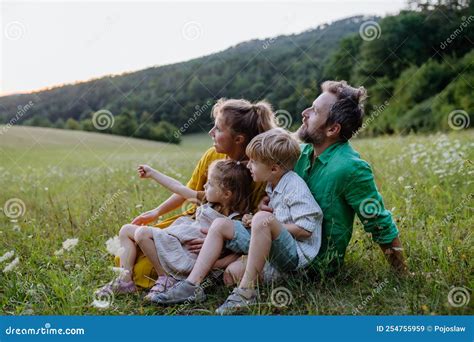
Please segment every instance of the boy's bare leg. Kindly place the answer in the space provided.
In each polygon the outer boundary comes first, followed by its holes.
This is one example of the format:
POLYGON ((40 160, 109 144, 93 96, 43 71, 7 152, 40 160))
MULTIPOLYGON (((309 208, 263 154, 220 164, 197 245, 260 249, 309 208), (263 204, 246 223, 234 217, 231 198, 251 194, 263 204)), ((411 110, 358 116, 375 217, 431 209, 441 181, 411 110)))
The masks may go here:
POLYGON ((224 242, 233 238, 234 233, 233 222, 229 219, 223 218, 219 218, 214 220, 210 228, 193 269, 187 279, 190 282, 196 285, 200 284, 210 271, 213 266, 219 258, 220 255, 224 246, 224 242))
POLYGON ((257 280, 260 276, 270 252, 272 241, 278 237, 281 231, 280 224, 271 213, 261 211, 256 213, 252 220, 252 228, 249 251, 245 272, 238 288, 253 288, 256 284, 257 280))
POLYGON ((157 228, 145 227, 141 227, 136 230, 135 236, 135 240, 138 244, 143 252, 148 258, 153 265, 158 276, 161 276, 166 274, 161 265, 158 256, 153 238, 153 233, 152 229, 156 229, 157 228))

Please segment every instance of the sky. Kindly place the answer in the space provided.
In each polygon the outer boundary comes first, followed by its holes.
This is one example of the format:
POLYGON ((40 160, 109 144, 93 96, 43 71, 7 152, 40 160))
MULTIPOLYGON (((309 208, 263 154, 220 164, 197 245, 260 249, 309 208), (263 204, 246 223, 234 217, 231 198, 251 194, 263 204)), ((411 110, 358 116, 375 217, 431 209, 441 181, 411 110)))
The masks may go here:
POLYGON ((0 0, 0 25, 2 29, 0 43, 0 96, 14 93, 29 92, 63 84, 84 81, 110 74, 117 74, 184 61, 223 50, 241 42, 253 39, 263 39, 285 34, 299 33, 325 23, 359 14, 380 15, 394 14, 406 6, 406 0, 358 1, 354 0, 332 1, 227 1, 144 1, 140 2, 124 1, 38 1, 32 2, 0 0))

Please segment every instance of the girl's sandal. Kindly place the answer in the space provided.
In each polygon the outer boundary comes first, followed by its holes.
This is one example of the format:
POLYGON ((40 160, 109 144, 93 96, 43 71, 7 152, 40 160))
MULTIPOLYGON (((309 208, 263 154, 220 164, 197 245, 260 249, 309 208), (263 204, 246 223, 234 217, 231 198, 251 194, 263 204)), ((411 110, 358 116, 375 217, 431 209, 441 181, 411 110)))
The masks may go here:
POLYGON ((155 285, 151 288, 149 292, 145 297, 146 301, 147 300, 157 294, 163 293, 164 292, 178 282, 178 280, 177 280, 171 276, 167 276, 165 275, 163 276, 159 276, 155 283, 155 285))

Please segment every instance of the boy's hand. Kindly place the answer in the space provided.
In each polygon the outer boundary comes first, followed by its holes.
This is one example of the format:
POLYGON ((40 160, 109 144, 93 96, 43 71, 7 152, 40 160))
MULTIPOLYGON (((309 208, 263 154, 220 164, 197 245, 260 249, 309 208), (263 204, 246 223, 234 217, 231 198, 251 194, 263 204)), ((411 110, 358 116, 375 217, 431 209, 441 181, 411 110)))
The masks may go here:
POLYGON ((273 208, 272 208, 269 206, 268 205, 270 201, 269 197, 268 196, 264 196, 259 203, 258 208, 259 211, 265 211, 273 213, 271 212, 273 212, 273 208))
POLYGON ((140 178, 150 178, 152 173, 154 169, 152 168, 148 165, 139 165, 138 170, 137 168, 140 178))
POLYGON ((242 217, 242 221, 243 225, 250 228, 251 226, 251 224, 253 216, 252 214, 246 214, 242 217))

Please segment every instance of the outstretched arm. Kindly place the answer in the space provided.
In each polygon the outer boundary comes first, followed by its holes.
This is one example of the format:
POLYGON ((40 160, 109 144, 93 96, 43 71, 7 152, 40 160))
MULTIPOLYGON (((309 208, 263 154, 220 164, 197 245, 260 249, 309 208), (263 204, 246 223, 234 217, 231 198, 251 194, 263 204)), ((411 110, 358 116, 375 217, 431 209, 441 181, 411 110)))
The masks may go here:
POLYGON ((169 190, 176 194, 181 196, 186 199, 196 199, 198 192, 189 188, 182 184, 178 181, 154 169, 147 165, 141 165, 138 167, 138 171, 141 178, 151 178, 169 190))

